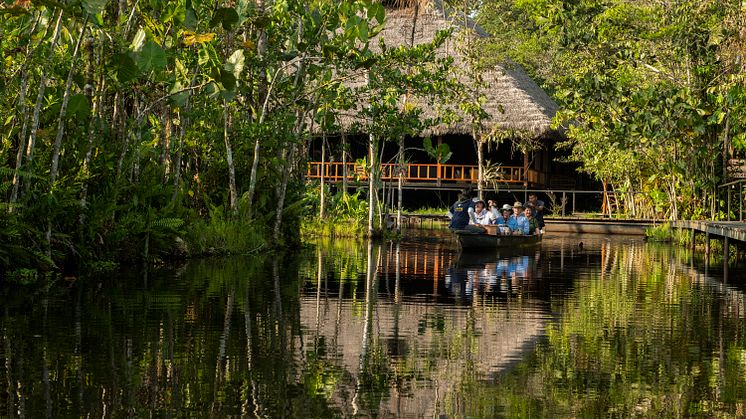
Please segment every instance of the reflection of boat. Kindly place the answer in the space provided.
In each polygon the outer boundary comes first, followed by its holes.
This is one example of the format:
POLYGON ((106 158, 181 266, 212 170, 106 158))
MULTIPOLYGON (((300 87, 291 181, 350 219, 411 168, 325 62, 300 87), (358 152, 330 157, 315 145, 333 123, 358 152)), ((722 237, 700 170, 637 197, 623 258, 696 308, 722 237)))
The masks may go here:
POLYGON ((465 249, 484 248, 500 248, 505 247, 507 248, 533 245, 541 241, 541 235, 519 236, 491 234, 487 232, 480 232, 472 230, 454 230, 459 242, 460 246, 465 249))
POLYGON ((466 251, 459 253, 454 261, 455 265, 460 268, 473 268, 480 267, 489 263, 495 263, 502 259, 524 256, 529 256, 536 257, 536 253, 537 248, 533 246, 517 246, 519 247, 489 248, 485 249, 471 248, 466 251))

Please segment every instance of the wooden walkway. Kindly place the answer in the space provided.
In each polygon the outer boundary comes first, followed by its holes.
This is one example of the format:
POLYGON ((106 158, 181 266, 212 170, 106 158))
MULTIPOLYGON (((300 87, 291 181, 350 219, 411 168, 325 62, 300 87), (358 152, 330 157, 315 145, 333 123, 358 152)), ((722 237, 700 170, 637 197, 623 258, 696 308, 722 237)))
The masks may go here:
POLYGON ((746 242, 746 222, 734 221, 685 221, 671 221, 670 224, 672 228, 686 229, 691 230, 693 234, 700 233, 710 236, 720 237, 739 241, 746 242))

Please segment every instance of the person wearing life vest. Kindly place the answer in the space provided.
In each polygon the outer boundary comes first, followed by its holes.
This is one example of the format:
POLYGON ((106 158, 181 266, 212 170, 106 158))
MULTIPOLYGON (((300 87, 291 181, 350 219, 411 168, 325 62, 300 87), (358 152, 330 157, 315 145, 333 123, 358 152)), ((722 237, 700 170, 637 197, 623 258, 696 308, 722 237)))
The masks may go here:
POLYGON ((457 230, 464 229, 469 225, 471 217, 471 213, 473 213, 475 204, 473 200, 470 197, 468 192, 462 191, 458 197, 458 201, 451 206, 449 210, 448 215, 451 219, 449 226, 450 229, 457 230))

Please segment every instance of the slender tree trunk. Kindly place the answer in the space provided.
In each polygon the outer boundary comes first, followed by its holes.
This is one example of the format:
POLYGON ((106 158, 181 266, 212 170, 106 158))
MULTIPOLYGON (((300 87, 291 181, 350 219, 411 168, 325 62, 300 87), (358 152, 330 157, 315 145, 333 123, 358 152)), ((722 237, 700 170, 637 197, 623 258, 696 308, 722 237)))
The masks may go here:
POLYGON ((230 210, 234 217, 238 215, 237 198, 237 191, 235 175, 235 166, 234 166, 232 150, 229 134, 229 109, 227 104, 224 100, 224 140, 226 148, 226 159, 228 166, 230 198, 230 210))
POLYGON ((404 137, 399 137, 398 172, 397 190, 398 194, 397 211, 396 224, 396 228, 397 232, 401 232, 402 218, 403 196, 403 180, 405 172, 404 145, 404 137))
POLYGON ((342 144, 342 148, 343 178, 342 189, 343 195, 347 196, 348 188, 348 181, 347 176, 348 178, 347 159, 347 147, 346 134, 343 133, 341 136, 342 144))
MULTIPOLYGON (((26 94, 28 90, 28 67, 36 50, 42 45, 43 39, 32 51, 28 48, 23 66, 21 72, 21 87, 19 93, 19 104, 21 109, 22 127, 19 137, 19 141, 16 158, 16 164, 13 175, 11 196, 9 201, 11 205, 7 208, 11 213, 13 209, 13 204, 17 202, 20 182, 19 176, 22 168, 24 152, 26 147, 26 136, 28 128, 29 116, 29 109, 26 103, 26 94)), ((33 35, 42 15, 40 13, 29 32, 29 36, 33 35)), ((44 35, 43 40, 47 38, 49 27, 44 35)))
MULTIPOLYGON (((85 209, 87 205, 88 185, 90 174, 90 166, 92 158, 94 142, 97 133, 96 122, 99 116, 102 112, 103 105, 102 101, 105 88, 105 74, 102 70, 99 76, 99 80, 96 84, 95 92, 90 97, 92 104, 91 114, 88 125, 87 146, 83 162, 81 168, 82 182, 80 200, 80 212, 79 222, 81 226, 85 223, 85 209)), ((103 54, 103 45, 102 45, 96 58, 93 57, 94 54, 92 46, 89 50, 91 64, 90 66, 92 70, 95 62, 95 68, 101 68, 101 58, 103 54)), ((89 72, 87 84, 93 86, 94 82, 93 72, 89 72)))
POLYGON ((322 143, 321 162, 320 185, 320 201, 319 218, 324 220, 325 216, 325 177, 326 169, 325 165, 326 153, 326 135, 325 131, 322 135, 322 143))
MULTIPOLYGON (((260 136, 256 137, 253 152, 253 159, 250 172, 249 187, 247 194, 247 209, 249 218, 253 217, 253 201, 257 180, 257 176, 260 148, 260 136)), ((264 120, 267 109, 270 93, 270 89, 267 85, 266 72, 260 71, 258 91, 258 98, 264 98, 258 122, 260 127, 264 120)), ((260 29, 257 45, 257 58, 261 61, 266 53, 267 45, 267 39, 266 32, 262 29, 260 29)), ((262 16, 265 12, 265 0, 256 0, 256 7, 257 15, 262 16)))
POLYGON ((480 135, 480 137, 476 139, 477 143, 478 165, 478 195, 480 200, 484 199, 483 193, 484 185, 484 158, 483 147, 484 143, 480 135))
POLYGON ((28 75, 28 71, 24 70, 22 73, 21 88, 19 94, 19 100, 21 104, 21 111, 23 122, 19 138, 19 143, 16 158, 16 163, 12 183, 12 189, 10 199, 9 201, 11 205, 8 207, 8 211, 12 213, 13 205, 17 202, 19 186, 19 175, 22 167, 24 150, 26 146, 26 133, 28 126, 28 108, 25 103, 26 101, 25 96, 27 89, 28 75))
POLYGON ((173 130, 171 110, 168 106, 162 116, 163 129, 162 138, 162 150, 160 162, 163 168, 163 175, 161 183, 163 185, 167 184, 171 171, 171 146, 173 130))
POLYGON ((377 200, 377 174, 378 170, 376 162, 377 160, 377 141, 374 134, 369 134, 369 171, 368 175, 369 193, 368 202, 369 206, 368 215, 368 233, 369 237, 373 237, 375 230, 374 223, 377 200))
POLYGON ((178 111, 179 126, 177 136, 176 154, 173 165, 174 169, 173 191, 171 200, 174 204, 178 196, 181 173, 181 162, 183 154, 183 139, 185 131, 185 126, 186 122, 182 115, 181 111, 178 111))
MULTIPOLYGON (((41 107, 44 101, 44 97, 47 79, 47 71, 49 66, 45 65, 42 68, 39 84, 39 90, 34 110, 31 128, 26 153, 26 159, 29 172, 33 170, 32 164, 34 151, 39 125, 41 107)), ((54 51, 58 40, 63 12, 61 9, 58 13, 52 38, 50 42, 50 49, 47 62, 51 62, 54 55, 54 51)), ((26 188, 30 187, 30 179, 27 177, 25 184, 26 188)))
POLYGON ((727 182, 728 178, 728 163, 730 158, 730 154, 731 142, 729 133, 730 129, 730 108, 728 108, 726 112, 725 121, 725 125, 723 133, 722 166, 722 182, 727 182))
MULTIPOLYGON (((58 175, 59 159, 62 141, 64 133, 67 107, 68 107, 74 72, 75 67, 79 50, 87 28, 88 18, 87 16, 84 21, 72 55, 70 67, 63 95, 58 122, 58 128, 53 147, 50 176, 50 194, 52 193, 58 175)), ((47 228, 45 233, 46 249, 46 257, 51 260, 52 213, 49 213, 47 221, 47 228)))
POLYGON ((75 67, 79 50, 87 28, 88 18, 87 16, 83 23, 71 60, 70 68, 66 82, 65 89, 62 100, 58 123, 58 128, 53 147, 51 167, 50 178, 50 183, 55 183, 58 173, 59 158, 63 135, 64 135, 66 113, 69 101, 75 67))

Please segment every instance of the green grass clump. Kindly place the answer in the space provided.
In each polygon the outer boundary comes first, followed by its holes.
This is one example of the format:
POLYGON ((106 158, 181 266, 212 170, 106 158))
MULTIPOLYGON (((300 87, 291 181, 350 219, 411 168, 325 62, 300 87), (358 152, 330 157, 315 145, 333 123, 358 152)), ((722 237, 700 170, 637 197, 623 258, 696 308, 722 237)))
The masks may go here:
POLYGON ((251 222, 240 219, 232 219, 216 212, 209 220, 201 220, 193 223, 189 228, 186 235, 184 252, 189 256, 240 254, 246 254, 253 253, 267 246, 266 236, 262 228, 251 222))
POLYGON ((649 241, 664 242, 670 242, 674 239, 672 229, 668 223, 663 223, 655 226, 646 228, 645 233, 649 241))

